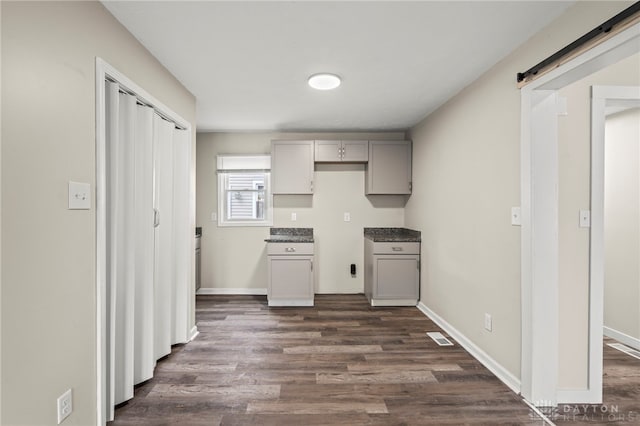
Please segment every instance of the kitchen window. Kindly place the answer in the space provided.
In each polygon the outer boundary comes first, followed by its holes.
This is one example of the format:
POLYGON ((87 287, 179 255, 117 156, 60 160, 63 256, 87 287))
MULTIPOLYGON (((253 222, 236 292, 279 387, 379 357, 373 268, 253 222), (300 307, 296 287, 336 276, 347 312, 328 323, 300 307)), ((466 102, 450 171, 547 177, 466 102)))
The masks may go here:
POLYGON ((218 226, 271 226, 273 222, 272 217, 272 197, 270 187, 270 155, 241 156, 222 155, 217 157, 218 173, 218 226))

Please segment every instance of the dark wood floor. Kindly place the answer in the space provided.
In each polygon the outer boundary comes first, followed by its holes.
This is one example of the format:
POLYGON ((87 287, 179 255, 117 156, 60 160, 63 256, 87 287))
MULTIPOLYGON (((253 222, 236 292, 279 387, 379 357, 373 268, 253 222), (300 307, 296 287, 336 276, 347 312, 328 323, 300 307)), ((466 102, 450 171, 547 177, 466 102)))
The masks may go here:
POLYGON ((603 358, 603 404, 595 405, 585 405, 581 404, 569 405, 561 405, 557 408, 552 417, 557 425, 575 425, 579 424, 598 425, 640 425, 640 360, 613 348, 609 347, 607 343, 616 343, 613 339, 605 338, 603 358))
POLYGON ((440 329, 415 308, 370 308, 362 295, 317 295, 314 308, 267 308, 265 297, 239 296, 197 296, 197 323, 200 334, 192 343, 175 347, 171 355, 158 364, 154 378, 138 387, 134 399, 117 410, 114 425, 388 425, 501 424, 540 425, 544 423, 515 394, 459 346, 439 347, 424 333, 440 329))

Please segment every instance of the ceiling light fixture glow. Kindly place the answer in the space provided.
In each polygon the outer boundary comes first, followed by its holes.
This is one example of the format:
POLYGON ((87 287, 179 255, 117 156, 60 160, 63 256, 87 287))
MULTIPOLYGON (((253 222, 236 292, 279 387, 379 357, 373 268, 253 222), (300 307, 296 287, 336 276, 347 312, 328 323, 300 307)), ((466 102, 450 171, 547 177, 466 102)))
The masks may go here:
POLYGON ((340 77, 334 74, 326 73, 319 73, 313 75, 309 77, 308 82, 309 86, 315 89, 320 90, 331 90, 337 88, 341 83, 340 77))

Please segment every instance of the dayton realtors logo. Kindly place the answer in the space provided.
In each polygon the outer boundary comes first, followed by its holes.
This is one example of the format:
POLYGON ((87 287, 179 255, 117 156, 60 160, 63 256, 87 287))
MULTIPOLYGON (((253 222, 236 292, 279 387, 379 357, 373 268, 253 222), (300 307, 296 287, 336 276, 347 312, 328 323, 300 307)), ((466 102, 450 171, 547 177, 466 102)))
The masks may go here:
POLYGON ((541 403, 538 407, 542 413, 552 420, 586 423, 591 422, 617 422, 640 423, 640 413, 632 411, 621 412, 618 405, 608 404, 599 405, 581 404, 564 404, 554 407, 549 404, 541 403))

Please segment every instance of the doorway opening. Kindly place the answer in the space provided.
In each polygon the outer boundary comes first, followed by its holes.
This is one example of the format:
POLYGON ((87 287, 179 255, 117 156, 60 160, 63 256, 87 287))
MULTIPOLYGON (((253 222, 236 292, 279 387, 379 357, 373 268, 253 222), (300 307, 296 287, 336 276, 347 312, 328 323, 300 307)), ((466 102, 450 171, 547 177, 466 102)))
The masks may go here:
MULTIPOLYGON (((558 384, 559 362, 559 233, 558 114, 563 106, 557 92, 572 83, 640 51, 640 24, 636 24, 527 85, 521 89, 521 205, 522 214, 521 245, 522 330, 521 393, 526 400, 537 406, 555 406, 559 403, 600 403, 602 399, 602 346, 603 312, 601 270, 590 268, 588 308, 589 314, 589 336, 588 383, 586 388, 568 391, 560 390, 558 384)), ((591 228, 591 257, 602 244, 601 237, 591 228)), ((592 199, 591 224, 603 220, 592 199)))

